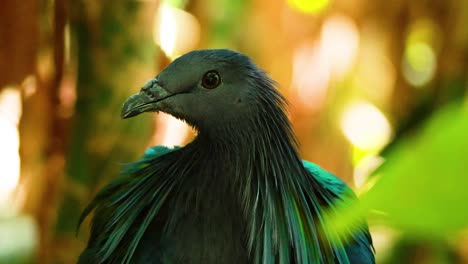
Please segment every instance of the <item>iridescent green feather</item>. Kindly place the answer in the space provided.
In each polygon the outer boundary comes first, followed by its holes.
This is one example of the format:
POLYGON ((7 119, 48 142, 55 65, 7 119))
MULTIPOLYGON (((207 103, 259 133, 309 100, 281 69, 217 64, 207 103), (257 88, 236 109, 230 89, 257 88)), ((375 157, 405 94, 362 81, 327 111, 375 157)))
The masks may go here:
POLYGON ((165 147, 157 146, 147 150, 143 158, 136 162, 128 164, 122 171, 123 177, 101 190, 80 216, 79 225, 90 212, 95 211, 93 218, 90 243, 99 244, 99 252, 95 253, 96 263, 112 263, 116 262, 123 263, 131 263, 132 257, 151 221, 156 217, 159 210, 178 181, 178 177, 169 177, 172 175, 160 171, 158 159, 175 150, 165 147), (140 219, 145 219, 138 226, 137 230, 130 232, 140 219), (119 248, 125 248, 119 252, 119 248))

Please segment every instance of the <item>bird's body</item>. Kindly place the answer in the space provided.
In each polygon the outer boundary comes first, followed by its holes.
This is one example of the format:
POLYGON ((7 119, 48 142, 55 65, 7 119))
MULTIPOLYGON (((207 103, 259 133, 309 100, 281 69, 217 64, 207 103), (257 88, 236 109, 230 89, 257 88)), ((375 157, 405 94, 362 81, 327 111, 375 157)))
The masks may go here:
POLYGON ((103 189, 84 212, 83 217, 94 209, 93 223, 88 246, 79 258, 79 263, 150 263, 159 264, 192 263, 300 264, 317 263, 374 263, 372 242, 364 221, 354 228, 342 239, 333 239, 341 236, 323 221, 323 214, 345 200, 357 198, 341 180, 310 162, 301 161, 298 155, 294 135, 284 111, 284 100, 273 86, 273 82, 245 56, 229 50, 207 50, 189 53, 175 61, 155 79, 147 83, 139 94, 131 97, 124 106, 122 117, 130 117, 145 111, 164 111, 184 120, 199 131, 195 140, 183 148, 168 149, 160 146, 149 149, 141 160, 128 166, 124 171, 125 176, 103 189))

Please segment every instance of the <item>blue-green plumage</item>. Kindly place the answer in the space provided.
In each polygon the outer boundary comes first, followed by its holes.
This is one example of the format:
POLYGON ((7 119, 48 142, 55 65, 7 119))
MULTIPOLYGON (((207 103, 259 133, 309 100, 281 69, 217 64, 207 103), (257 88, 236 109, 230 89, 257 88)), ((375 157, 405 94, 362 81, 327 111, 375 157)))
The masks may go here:
POLYGON ((94 209, 91 233, 88 245, 80 257, 78 263, 240 263, 271 264, 345 263, 374 263, 372 243, 365 221, 353 228, 341 239, 334 229, 324 221, 324 212, 349 199, 357 199, 352 191, 339 179, 312 163, 300 160, 293 132, 284 111, 285 101, 274 87, 274 83, 245 56, 229 50, 205 50, 188 53, 176 60, 154 79, 148 82, 139 94, 130 97, 123 107, 122 116, 126 118, 147 111, 163 111, 184 120, 199 131, 197 138, 185 147, 173 149, 159 146, 148 149, 142 159, 123 169, 123 177, 103 189, 85 210, 82 219, 94 209))

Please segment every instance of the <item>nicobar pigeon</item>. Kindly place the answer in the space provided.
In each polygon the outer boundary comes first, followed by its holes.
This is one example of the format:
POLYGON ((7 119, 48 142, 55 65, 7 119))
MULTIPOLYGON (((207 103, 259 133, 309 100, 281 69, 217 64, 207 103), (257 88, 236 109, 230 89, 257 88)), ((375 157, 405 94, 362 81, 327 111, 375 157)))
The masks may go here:
POLYGON ((176 59, 158 75, 143 86, 140 92, 128 98, 122 107, 121 118, 128 118, 147 112, 165 112, 188 123, 198 132, 196 138, 184 147, 169 148, 161 146, 149 148, 139 160, 123 168, 122 177, 103 188, 83 212, 80 222, 93 211, 91 234, 86 248, 79 257, 78 264, 106 263, 203 264, 251 264, 374 263, 374 249, 365 219, 350 228, 346 236, 336 235, 336 230, 324 221, 325 212, 332 211, 345 201, 356 198, 351 189, 335 176, 312 163, 300 159, 295 137, 285 111, 286 101, 276 89, 274 82, 246 56, 231 50, 195 50, 176 59))

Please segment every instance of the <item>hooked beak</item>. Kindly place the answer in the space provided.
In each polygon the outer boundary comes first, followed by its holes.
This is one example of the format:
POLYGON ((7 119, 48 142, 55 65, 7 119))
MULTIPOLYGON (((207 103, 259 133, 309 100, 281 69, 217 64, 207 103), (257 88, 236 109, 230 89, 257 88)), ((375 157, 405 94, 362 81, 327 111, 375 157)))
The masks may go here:
POLYGON ((133 95, 128 98, 124 103, 121 112, 121 118, 125 119, 128 118, 133 117, 142 113, 150 111, 156 112, 161 110, 159 102, 172 96, 176 94, 171 94, 161 87, 156 79, 151 79, 141 88, 140 92, 133 95))

